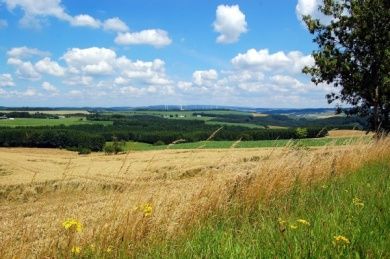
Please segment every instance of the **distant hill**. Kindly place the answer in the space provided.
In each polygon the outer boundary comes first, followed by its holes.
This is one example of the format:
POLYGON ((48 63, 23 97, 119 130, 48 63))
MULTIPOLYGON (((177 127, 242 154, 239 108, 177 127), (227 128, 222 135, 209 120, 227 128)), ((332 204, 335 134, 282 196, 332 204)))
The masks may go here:
POLYGON ((151 111, 176 111, 185 110, 189 111, 210 110, 228 110, 248 112, 271 114, 285 114, 300 115, 322 113, 334 113, 336 109, 328 108, 296 108, 298 109, 290 108, 255 108, 251 107, 231 106, 209 105, 152 105, 154 106, 130 107, 123 106, 117 107, 50 107, 8 107, 0 106, 0 110, 15 111, 44 111, 67 110, 86 110, 92 112, 117 111, 140 111, 144 110, 151 111))

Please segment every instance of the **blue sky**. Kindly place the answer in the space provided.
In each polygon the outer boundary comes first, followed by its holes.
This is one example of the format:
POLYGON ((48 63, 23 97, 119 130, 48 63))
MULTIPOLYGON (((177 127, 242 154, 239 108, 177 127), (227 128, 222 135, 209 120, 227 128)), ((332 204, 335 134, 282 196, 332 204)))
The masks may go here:
POLYGON ((198 1, 167 1, 85 0, 81 1, 57 0, 0 0, 0 106, 135 106, 161 104, 193 104, 234 105, 260 107, 327 107, 325 94, 330 91, 329 86, 313 86, 308 77, 299 72, 303 66, 313 64, 311 53, 315 48, 310 35, 299 18, 303 14, 317 15, 318 0, 198 1))

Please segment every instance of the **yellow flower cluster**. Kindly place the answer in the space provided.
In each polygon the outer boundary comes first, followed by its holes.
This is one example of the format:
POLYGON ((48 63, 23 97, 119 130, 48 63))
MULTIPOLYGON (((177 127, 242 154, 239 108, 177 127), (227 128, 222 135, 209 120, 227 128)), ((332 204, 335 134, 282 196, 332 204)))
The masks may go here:
POLYGON ((349 239, 344 236, 340 235, 336 235, 338 236, 334 236, 334 245, 349 245, 350 243, 349 239))
POLYGON ((295 224, 291 224, 290 227, 292 229, 296 229, 299 227, 295 224))
POLYGON ((151 204, 149 203, 147 203, 143 205, 142 204, 141 209, 145 217, 151 216, 153 211, 153 208, 151 204))
POLYGON ((73 246, 75 247, 72 247, 71 252, 74 254, 80 254, 81 250, 81 247, 77 246, 73 246))
POLYGON ((353 197, 352 203, 356 206, 360 207, 364 207, 364 204, 361 199, 355 197, 354 199, 353 197))
MULTIPOLYGON (((301 224, 301 225, 310 226, 310 224, 307 220, 303 219, 298 219, 297 221, 296 219, 296 224, 291 224, 289 225, 290 229, 298 229, 298 225, 301 224)), ((280 218, 278 218, 278 222, 281 226, 285 226, 288 222, 280 218)))
POLYGON ((298 219, 297 222, 303 225, 311 226, 310 225, 310 223, 306 220, 302 219, 298 219))
POLYGON ((110 246, 105 250, 107 253, 111 253, 113 249, 113 248, 114 247, 110 246))
POLYGON ((72 231, 81 232, 83 227, 81 223, 75 219, 66 219, 62 224, 63 227, 67 230, 72 231))
POLYGON ((287 224, 287 221, 283 220, 282 218, 278 218, 278 221, 280 225, 284 225, 287 224))

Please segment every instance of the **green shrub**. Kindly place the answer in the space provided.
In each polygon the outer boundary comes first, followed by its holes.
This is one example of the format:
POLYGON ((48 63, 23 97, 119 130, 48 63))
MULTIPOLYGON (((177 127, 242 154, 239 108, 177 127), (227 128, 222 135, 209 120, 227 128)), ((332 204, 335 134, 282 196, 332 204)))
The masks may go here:
POLYGON ((297 128, 295 131, 296 138, 300 139, 307 138, 308 134, 308 130, 305 128, 297 128))
POLYGON ((162 141, 160 140, 159 140, 157 141, 152 145, 157 146, 161 146, 166 144, 162 141))
POLYGON ((119 142, 115 140, 113 143, 106 144, 104 148, 104 152, 107 154, 117 154, 121 152, 124 152, 125 148, 125 142, 119 142))
POLYGON ((79 149, 78 147, 78 151, 77 149, 79 155, 90 154, 91 152, 92 151, 88 148, 80 147, 79 149))
POLYGON ((114 148, 112 144, 106 144, 104 148, 104 152, 107 154, 113 154, 114 152, 114 148))

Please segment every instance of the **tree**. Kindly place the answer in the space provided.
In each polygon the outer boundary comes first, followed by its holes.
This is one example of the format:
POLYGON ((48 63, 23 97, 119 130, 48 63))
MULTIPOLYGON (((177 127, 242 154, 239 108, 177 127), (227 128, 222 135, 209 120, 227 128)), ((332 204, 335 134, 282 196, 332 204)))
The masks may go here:
POLYGON ((389 132, 390 128, 389 118, 390 108, 390 0, 323 0, 323 4, 318 8, 330 21, 324 22, 306 15, 303 18, 310 32, 314 37, 313 41, 318 45, 319 49, 313 52, 315 63, 312 67, 304 67, 303 72, 312 76, 312 81, 317 85, 321 83, 333 84, 337 90, 326 95, 329 103, 336 102, 347 104, 350 108, 344 109, 338 108, 339 113, 343 111, 350 115, 357 114, 368 119, 370 129, 378 132, 389 132))
POLYGON ((308 130, 305 128, 298 128, 295 130, 295 134, 298 139, 300 139, 307 138, 308 134, 308 130))

